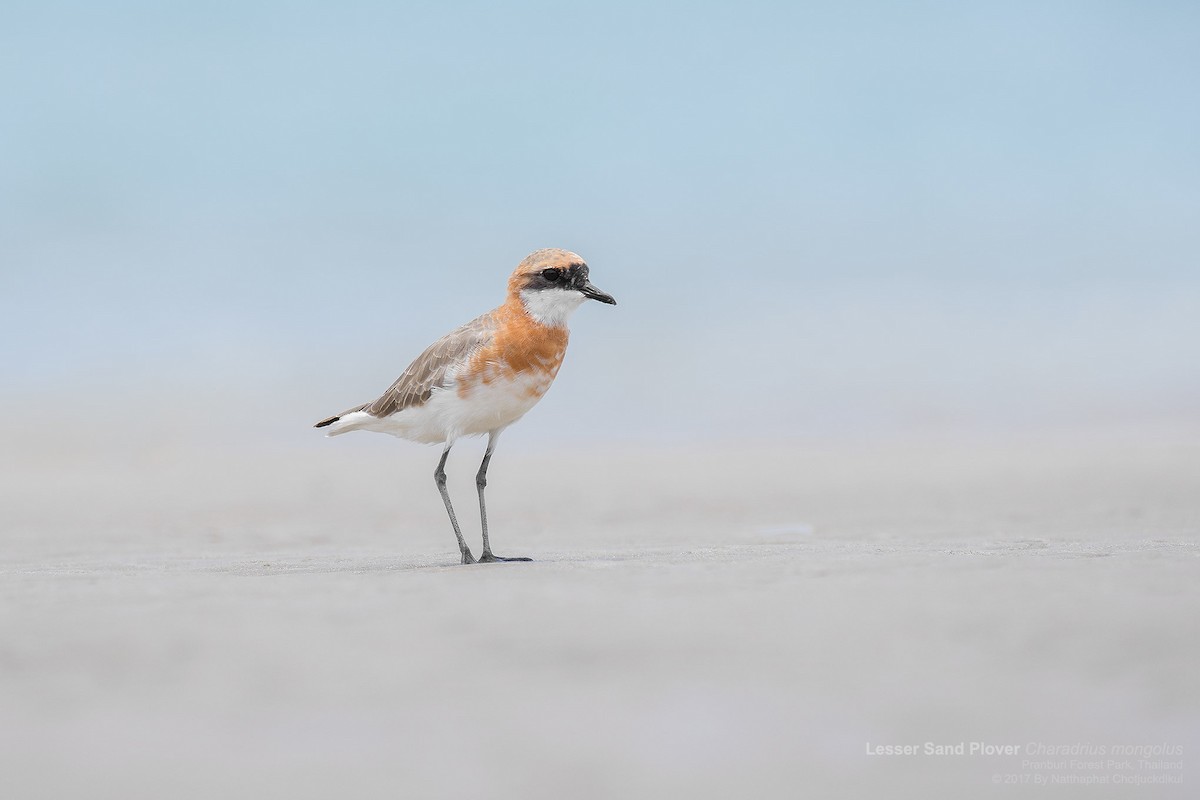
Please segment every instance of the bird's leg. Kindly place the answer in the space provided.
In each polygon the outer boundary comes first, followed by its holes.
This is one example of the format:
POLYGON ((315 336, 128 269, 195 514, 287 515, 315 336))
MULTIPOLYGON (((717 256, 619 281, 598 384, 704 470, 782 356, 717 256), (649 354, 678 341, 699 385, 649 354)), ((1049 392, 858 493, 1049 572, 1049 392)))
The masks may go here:
POLYGON ((479 498, 483 544, 483 551, 479 561, 483 563, 514 561, 530 561, 533 559, 526 557, 512 557, 508 558, 496 556, 492 553, 488 536, 488 531, 484 493, 487 482, 486 475, 489 463, 495 446, 496 434, 489 434, 488 445, 480 467, 476 477, 476 481, 479 498))
POLYGON ((445 448, 434 474, 436 484, 442 497, 456 536, 460 550, 462 564, 473 564, 477 561, 473 556, 461 532, 446 486, 447 478, 444 468, 452 443, 448 443, 445 448))

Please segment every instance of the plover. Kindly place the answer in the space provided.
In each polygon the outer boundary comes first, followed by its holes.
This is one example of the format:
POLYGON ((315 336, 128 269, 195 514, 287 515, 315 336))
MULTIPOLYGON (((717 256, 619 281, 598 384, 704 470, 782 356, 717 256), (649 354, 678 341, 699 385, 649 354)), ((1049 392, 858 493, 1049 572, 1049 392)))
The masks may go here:
POLYGON ((329 428, 329 437, 357 430, 375 431, 418 442, 444 445, 434 476, 455 533, 463 564, 477 563, 461 532, 446 486, 445 463, 452 447, 459 437, 488 434, 487 447, 476 477, 481 517, 483 550, 479 562, 525 561, 529 558, 503 558, 493 554, 489 541, 484 492, 488 467, 500 433, 527 413, 545 394, 559 371, 568 342, 567 318, 588 298, 615 306, 616 300, 590 283, 588 266, 579 255, 561 249, 540 249, 524 259, 508 279, 506 300, 501 306, 445 335, 417 357, 381 397, 316 423, 315 428, 329 428))

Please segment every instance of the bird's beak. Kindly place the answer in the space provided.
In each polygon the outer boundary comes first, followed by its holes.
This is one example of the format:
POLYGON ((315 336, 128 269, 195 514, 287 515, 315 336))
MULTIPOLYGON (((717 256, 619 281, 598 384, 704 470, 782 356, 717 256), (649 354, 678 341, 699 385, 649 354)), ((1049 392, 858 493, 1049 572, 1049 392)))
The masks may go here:
POLYGON ((616 305, 616 300, 610 295, 602 291, 588 281, 584 285, 580 290, 585 297, 607 304, 616 305))

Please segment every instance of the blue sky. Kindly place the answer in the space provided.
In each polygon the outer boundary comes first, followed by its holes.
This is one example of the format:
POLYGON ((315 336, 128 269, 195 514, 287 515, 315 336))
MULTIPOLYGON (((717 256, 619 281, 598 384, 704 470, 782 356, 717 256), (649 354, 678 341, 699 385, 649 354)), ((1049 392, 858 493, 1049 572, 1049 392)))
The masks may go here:
POLYGON ((296 417, 320 416, 378 393, 432 337, 498 303, 506 274, 525 253, 542 246, 567 246, 589 258, 596 283, 619 297, 620 307, 583 309, 562 384, 546 402, 549 421, 579 413, 615 415, 634 433, 801 433, 889 425, 1073 419, 1081 407, 1102 419, 1194 413, 1200 399, 1197 242, 1200 225, 1200 9, 1189 3, 869 3, 457 4, 437 3, 16 3, 7 3, 0 32, 0 327, 8 397, 51 396, 83 375, 114 403, 202 385, 228 388, 229 403, 279 391, 297 392, 296 417), (633 407, 627 399, 650 382, 662 387, 655 405, 633 407))

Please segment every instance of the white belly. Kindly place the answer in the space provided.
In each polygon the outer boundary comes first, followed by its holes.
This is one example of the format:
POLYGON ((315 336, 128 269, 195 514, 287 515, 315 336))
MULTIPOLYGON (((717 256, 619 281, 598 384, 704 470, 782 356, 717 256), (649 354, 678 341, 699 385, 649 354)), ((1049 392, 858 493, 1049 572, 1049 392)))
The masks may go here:
POLYGON ((464 397, 454 388, 435 390, 427 402, 382 418, 374 417, 364 411, 346 415, 334 425, 330 435, 357 429, 376 431, 423 443, 442 443, 463 436, 479 435, 500 429, 512 424, 530 410, 541 398, 553 380, 553 374, 538 375, 526 372, 511 379, 498 379, 486 384, 478 382, 464 397))

